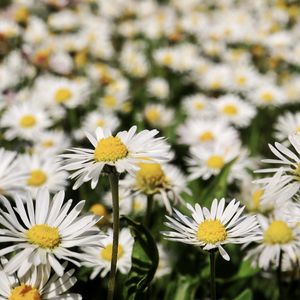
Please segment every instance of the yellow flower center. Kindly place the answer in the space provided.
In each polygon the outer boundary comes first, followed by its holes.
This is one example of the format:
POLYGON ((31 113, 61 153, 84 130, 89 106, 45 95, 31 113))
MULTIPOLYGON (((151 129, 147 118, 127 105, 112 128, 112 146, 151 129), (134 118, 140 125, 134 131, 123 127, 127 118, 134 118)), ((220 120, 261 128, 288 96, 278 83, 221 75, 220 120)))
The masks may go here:
POLYGON ((140 163, 139 166, 140 168, 136 174, 136 184, 137 188, 146 194, 153 194, 159 191, 157 189, 167 186, 168 182, 167 178, 165 174, 160 165, 161 164, 155 163, 140 163))
POLYGON ((25 285, 23 282, 20 286, 15 287, 12 291, 10 297, 9 296, 8 300, 40 300, 42 299, 37 289, 29 285, 25 285))
MULTIPOLYGON (((100 254, 100 258, 101 256, 104 260, 111 261, 112 257, 112 244, 108 244, 105 248, 101 249, 100 254)), ((119 244, 118 247, 118 251, 117 256, 118 260, 124 253, 123 247, 119 244)))
POLYGON ((70 100, 72 96, 73 95, 71 90, 67 88, 59 88, 56 92, 54 97, 56 102, 59 103, 64 103, 70 100))
POLYGON ((217 155, 213 155, 209 157, 206 163, 209 168, 214 169, 220 169, 224 166, 225 162, 222 156, 217 155))
POLYGON ((201 134, 200 134, 199 138, 200 142, 208 142, 214 140, 214 136, 212 132, 208 130, 209 131, 205 131, 201 134))
POLYGON ((95 204, 93 204, 90 209, 90 212, 98 216, 105 216, 107 215, 107 211, 104 205, 97 203, 95 204))
POLYGON ((46 148, 50 148, 54 146, 54 144, 53 140, 49 139, 47 139, 42 142, 42 147, 46 148))
POLYGON ((19 7, 15 12, 15 20, 18 22, 26 22, 29 16, 29 13, 27 8, 25 7, 19 7))
POLYGON ((34 115, 28 114, 29 115, 25 115, 20 119, 20 123, 19 121, 21 127, 26 128, 30 128, 35 126, 37 122, 36 117, 34 115))
POLYGON ((128 150, 127 148, 121 140, 120 138, 111 136, 110 137, 104 138, 99 141, 95 149, 94 154, 94 159, 99 162, 115 162, 120 159, 126 158, 128 154, 128 150))
POLYGON ((237 109, 236 105, 232 104, 227 104, 229 105, 225 105, 223 108, 223 113, 226 115, 233 116, 237 114, 238 113, 238 109, 237 109))
POLYGON ((236 79, 236 83, 241 86, 244 86, 246 84, 247 80, 247 78, 245 76, 241 75, 242 76, 238 76, 236 79))
POLYGON ((103 98, 103 102, 104 106, 108 108, 112 108, 116 107, 117 103, 117 101, 115 97, 108 95, 103 98))
POLYGON ((298 126, 295 131, 297 132, 295 133, 300 133, 300 126, 298 126))
POLYGON ((166 53, 163 58, 162 63, 163 61, 163 64, 168 66, 172 64, 173 60, 173 58, 171 54, 170 53, 166 53))
POLYGON ((292 230, 291 229, 284 221, 277 221, 275 220, 270 224, 268 228, 265 232, 264 235, 264 239, 267 244, 285 244, 293 240, 294 239, 292 230))
POLYGON ((221 87, 222 86, 220 81, 218 80, 214 80, 216 81, 211 82, 210 87, 213 89, 220 89, 221 87))
POLYGON ((252 199, 253 209, 258 210, 260 205, 260 201, 262 196, 264 193, 264 189, 259 189, 255 191, 254 191, 252 195, 252 199))
POLYGON ((39 169, 35 169, 30 172, 30 175, 27 180, 27 184, 31 186, 37 187, 43 185, 47 180, 47 176, 44 171, 43 171, 39 169))
POLYGON ((274 95, 270 92, 266 91, 262 93, 261 97, 263 101, 269 103, 273 101, 274 99, 274 95))
POLYGON ((297 178, 294 178, 299 181, 300 181, 300 164, 297 164, 297 167, 292 171, 293 175, 297 178))
POLYGON ((157 123, 155 122, 159 121, 161 114, 160 116, 160 112, 156 109, 154 108, 150 108, 152 109, 147 110, 145 114, 146 120, 150 123, 157 123))
POLYGON ((197 233, 197 237, 199 241, 202 241, 208 244, 216 244, 216 243, 224 241, 226 239, 227 235, 226 229, 222 223, 218 220, 206 220, 199 224, 199 225, 197 233))
POLYGON ((59 232, 57 227, 51 227, 46 224, 41 224, 39 225, 35 225, 29 229, 26 233, 27 238, 29 242, 29 243, 37 245, 42 248, 46 248, 53 249, 60 245, 60 237, 59 232))
POLYGON ((104 127, 105 125, 105 120, 103 119, 98 119, 96 122, 97 127, 104 127))
POLYGON ((197 110, 202 110, 204 108, 204 104, 200 102, 195 102, 194 104, 194 108, 197 110))

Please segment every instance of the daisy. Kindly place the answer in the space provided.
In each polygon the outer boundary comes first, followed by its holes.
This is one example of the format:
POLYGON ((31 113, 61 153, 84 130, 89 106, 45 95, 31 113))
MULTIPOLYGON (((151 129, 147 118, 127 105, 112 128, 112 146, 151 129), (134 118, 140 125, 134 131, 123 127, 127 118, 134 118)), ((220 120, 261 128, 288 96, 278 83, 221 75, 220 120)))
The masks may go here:
POLYGON ((164 204, 169 214, 173 213, 170 202, 171 199, 175 205, 179 202, 184 202, 180 195, 180 193, 184 191, 188 193, 190 192, 186 187, 186 181, 184 176, 178 168, 170 164, 162 163, 144 162, 146 163, 138 163, 139 169, 134 176, 127 176, 124 180, 120 181, 120 186, 127 190, 132 191, 134 196, 141 194, 142 195, 150 196, 154 195, 156 199, 157 199, 164 204))
POLYGON ((61 130, 51 130, 49 131, 45 131, 40 134, 34 142, 32 152, 42 156, 50 156, 62 153, 67 148, 70 146, 70 140, 65 133, 61 130))
POLYGON ((235 129, 231 127, 225 122, 221 120, 201 119, 196 119, 192 118, 194 119, 189 119, 183 124, 178 127, 177 132, 179 138, 179 142, 190 146, 197 145, 208 146, 214 143, 222 142, 224 140, 230 144, 234 144, 239 139, 238 133, 235 129))
POLYGON ((149 94, 159 99, 166 99, 169 95, 169 91, 170 93, 168 82, 163 78, 155 77, 157 78, 153 78, 147 82, 147 90, 149 94))
POLYGON ((20 160, 17 157, 17 153, 12 151, 7 151, 3 148, 0 148, 0 195, 8 195, 12 196, 15 193, 25 192, 25 182, 27 174, 21 170, 20 160))
POLYGON ((199 93, 200 94, 194 94, 183 98, 182 101, 182 105, 184 110, 188 116, 199 118, 200 117, 205 117, 213 115, 213 107, 210 101, 209 102, 209 98, 204 95, 199 93))
MULTIPOLYGON (((76 300, 80 300, 83 298, 78 294, 64 293, 76 283, 77 279, 73 275, 76 270, 72 269, 65 273, 60 278, 56 274, 51 277, 51 268, 47 265, 37 267, 33 268, 24 276, 18 277, 17 274, 9 275, 0 267, 1 284, 0 289, 0 300, 26 299, 30 300, 51 299, 64 300, 69 299, 76 300)), ((67 267, 65 263, 63 267, 67 267)))
POLYGON ((279 87, 274 84, 270 84, 266 83, 256 89, 254 93, 252 92, 251 91, 248 98, 252 100, 257 106, 271 106, 283 104, 285 100, 285 95, 283 90, 279 87))
POLYGON ((300 113, 295 113, 287 112, 279 117, 275 125, 275 131, 276 129, 275 137, 280 141, 287 141, 289 135, 294 135, 292 134, 300 133, 300 113))
POLYGON ((9 107, 4 113, 1 119, 0 123, 1 127, 5 127, 6 129, 4 135, 7 140, 12 140, 15 138, 19 138, 27 140, 35 140, 41 133, 45 129, 51 126, 52 124, 46 113, 43 109, 36 105, 32 102, 26 102, 22 103, 17 103, 9 107))
POLYGON ((215 176, 220 173, 225 164, 231 161, 236 158, 242 154, 241 149, 238 142, 236 144, 230 145, 222 143, 215 143, 209 148, 201 146, 195 146, 190 149, 190 156, 187 160, 189 176, 189 180, 193 180, 200 177, 207 181, 211 176, 215 176))
MULTIPOLYGON (((93 279, 100 273, 100 277, 105 277, 110 270, 111 265, 112 253, 113 233, 112 229, 108 229, 107 236, 101 240, 103 248, 97 247, 85 247, 81 249, 89 256, 92 257, 91 262, 86 263, 85 265, 94 269, 90 276, 91 279, 93 279)), ((129 229, 123 228, 120 232, 118 250, 117 269, 123 274, 128 274, 131 268, 131 259, 134 242, 134 238, 131 234, 129 229)))
POLYGON ((1 200, 6 210, 0 210, 1 219, 0 223, 3 229, 0 230, 0 242, 5 243, 13 242, 13 245, 5 246, 0 250, 0 256, 6 255, 10 253, 15 253, 3 269, 10 274, 17 271, 19 277, 25 275, 33 265, 36 266, 49 264, 59 276, 63 276, 64 267, 58 260, 65 260, 70 261, 79 267, 81 262, 90 259, 84 254, 73 248, 81 245, 90 246, 98 245, 102 238, 98 228, 94 226, 100 219, 91 214, 78 216, 83 208, 85 201, 80 201, 71 211, 72 199, 63 205, 64 199, 64 192, 62 191, 56 194, 50 203, 49 192, 44 188, 39 190, 35 201, 27 194, 23 202, 17 195, 14 197, 16 206, 13 208, 10 202, 2 196, 1 200))
POLYGON ((221 97, 214 101, 213 103, 216 109, 217 114, 220 118, 225 120, 234 125, 241 127, 245 127, 249 125, 251 121, 254 117, 256 113, 256 109, 250 104, 240 99, 238 96, 234 95, 227 94, 227 95, 221 97))
POLYGON ((208 251, 212 249, 218 249, 220 253, 225 260, 230 260, 230 257, 222 246, 226 244, 242 244, 261 239, 258 229, 259 226, 256 219, 256 216, 241 216, 244 209, 244 207, 239 208, 240 203, 232 199, 225 209, 225 199, 223 198, 219 201, 214 198, 210 211, 205 207, 202 208, 198 203, 193 207, 189 204, 187 204, 187 208, 191 211, 192 217, 185 216, 178 211, 174 209, 174 217, 165 216, 169 220, 164 224, 173 230, 162 232, 166 239, 173 241, 178 241, 187 244, 198 246, 208 251))
POLYGON ((56 158, 52 156, 29 155, 25 154, 25 155, 20 156, 20 161, 21 169, 24 173, 28 174, 26 178, 26 187, 30 192, 34 199, 37 193, 40 188, 45 187, 49 190, 50 193, 55 193, 66 188, 67 183, 67 179, 68 173, 61 169, 61 165, 56 158))
POLYGON ((85 137, 84 132, 88 132, 90 133, 94 132, 97 128, 98 127, 107 128, 111 130, 113 132, 117 129, 120 124, 120 121, 117 116, 116 116, 112 113, 101 113, 97 111, 93 111, 88 114, 85 117, 82 124, 81 129, 77 132, 76 137, 80 138, 80 139, 85 137))
POLYGON ((118 132, 116 136, 112 135, 109 129, 103 129, 99 127, 96 130, 96 137, 87 133, 87 137, 95 149, 74 148, 69 151, 72 153, 62 155, 65 159, 65 169, 71 171, 78 170, 69 177, 77 179, 72 189, 76 189, 85 182, 91 180, 91 186, 94 190, 98 182, 100 174, 105 166, 115 167, 117 172, 121 173, 126 171, 132 174, 140 168, 136 164, 143 161, 145 157, 159 161, 163 161, 169 159, 169 146, 165 143, 163 138, 154 138, 158 134, 158 130, 144 130, 136 135, 137 126, 132 126, 129 131, 124 131, 118 132))
POLYGON ((277 211, 273 217, 269 219, 261 215, 258 215, 258 219, 263 235, 263 239, 260 240, 255 248, 248 251, 246 258, 252 260, 252 265, 257 266, 265 270, 272 266, 276 269, 279 265, 280 261, 280 253, 282 252, 283 255, 288 255, 290 261, 295 262, 297 259, 300 248, 300 232, 297 228, 295 223, 291 222, 281 211, 277 211))
MULTIPOLYGON (((284 173, 281 178, 282 180, 282 184, 287 186, 290 193, 295 194, 298 192, 300 183, 300 134, 295 134, 288 137, 290 143, 293 147, 296 153, 295 153, 284 146, 280 143, 276 142, 274 146, 269 143, 269 147, 272 152, 278 159, 264 159, 263 162, 272 164, 276 165, 272 168, 261 169, 256 171, 258 173, 275 173, 282 169, 284 173), (274 167, 277 165, 279 167, 274 167)), ((267 177, 257 181, 263 183, 271 180, 267 177)))
POLYGON ((174 112, 172 109, 168 108, 161 104, 147 104, 144 110, 144 117, 147 123, 149 123, 151 127, 164 128, 170 126, 174 119, 174 112))

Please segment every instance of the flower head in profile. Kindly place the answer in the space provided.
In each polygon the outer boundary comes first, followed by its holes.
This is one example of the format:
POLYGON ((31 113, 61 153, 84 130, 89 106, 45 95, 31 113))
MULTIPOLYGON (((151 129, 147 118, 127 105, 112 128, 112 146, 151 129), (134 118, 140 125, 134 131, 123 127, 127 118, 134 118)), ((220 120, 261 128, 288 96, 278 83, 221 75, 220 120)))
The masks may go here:
POLYGON ((213 202, 210 211, 205 207, 202 208, 198 203, 193 207, 189 204, 187 204, 187 208, 191 211, 192 217, 185 216, 176 209, 173 217, 165 216, 169 220, 164 224, 172 229, 172 231, 164 231, 163 234, 168 240, 177 241, 198 246, 208 251, 214 249, 218 249, 220 253, 225 260, 230 260, 229 256, 222 245, 227 244, 242 244, 261 239, 260 233, 258 227, 259 227, 256 216, 241 216, 244 209, 244 207, 239 207, 240 203, 233 200, 225 207, 225 200, 223 197, 219 202, 216 198, 213 202))
MULTIPOLYGON (((105 277, 110 270, 112 256, 113 238, 113 233, 112 229, 109 229, 106 238, 102 239, 102 243, 103 247, 85 247, 81 249, 88 255, 92 257, 91 261, 86 263, 86 266, 94 268, 91 274, 91 279, 95 278, 100 272, 101 277, 105 277)), ((117 269, 123 274, 126 274, 130 271, 132 262, 131 261, 132 252, 134 243, 134 239, 130 232, 130 230, 124 227, 120 232, 120 237, 119 237, 117 269)))
POLYGON ((120 131, 114 137, 109 129, 103 129, 99 127, 96 130, 96 137, 87 133, 87 137, 94 147, 93 149, 75 148, 70 150, 71 153, 62 155, 65 159, 65 169, 71 171, 76 171, 69 177, 77 179, 72 189, 76 189, 84 183, 91 180, 91 187, 95 188, 99 180, 99 176, 105 166, 110 166, 115 168, 118 173, 127 172, 132 174, 139 169, 138 163, 145 161, 145 157, 158 161, 166 161, 169 157, 169 146, 165 143, 163 138, 154 138, 158 134, 158 130, 146 130, 136 133, 137 127, 133 126, 129 131, 120 131))
POLYGON ((49 191, 45 188, 38 190, 35 202, 33 201, 29 194, 25 198, 24 202, 15 194, 15 208, 4 196, 1 199, 6 211, 0 210, 0 223, 2 227, 0 231, 0 243, 14 243, 9 245, 5 245, 0 251, 0 256, 11 253, 15 253, 4 267, 5 272, 11 274, 18 271, 18 276, 24 276, 29 270, 33 266, 45 265, 49 264, 59 276, 63 276, 64 267, 58 260, 65 260, 70 261, 75 265, 80 266, 82 261, 88 260, 88 256, 80 252, 75 248, 80 245, 91 246, 98 246, 101 241, 102 237, 98 228, 94 226, 100 218, 90 214, 79 216, 86 201, 81 201, 70 210, 73 200, 68 200, 64 205, 64 192, 62 191, 56 194, 50 202, 49 191))
MULTIPOLYGON (((66 293, 77 281, 73 275, 76 270, 72 269, 65 273, 60 277, 55 274, 51 276, 51 269, 50 265, 41 265, 41 266, 32 268, 25 276, 19 277, 15 274, 10 275, 7 273, 0 267, 0 278, 1 276, 0 295, 0 299, 17 300, 23 299, 28 300, 54 299, 61 300, 66 299, 79 300, 83 299, 80 294, 66 293)), ((64 267, 66 267, 68 263, 64 263, 64 267)))

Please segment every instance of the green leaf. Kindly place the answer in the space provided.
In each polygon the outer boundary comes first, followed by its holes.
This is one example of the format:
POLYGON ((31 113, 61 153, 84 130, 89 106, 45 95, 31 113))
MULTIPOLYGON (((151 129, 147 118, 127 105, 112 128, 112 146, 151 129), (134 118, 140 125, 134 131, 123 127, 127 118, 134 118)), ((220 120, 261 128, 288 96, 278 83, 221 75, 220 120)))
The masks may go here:
POLYGON ((242 263, 241 263, 238 271, 236 275, 235 275, 229 280, 234 280, 241 279, 253 276, 256 274, 260 271, 259 268, 253 268, 251 265, 249 261, 242 261, 242 263))
POLYGON ((227 181, 229 173, 233 164, 235 163, 236 159, 233 159, 225 165, 221 171, 210 183, 201 193, 200 192, 199 199, 203 205, 204 203, 206 206, 210 206, 213 200, 213 199, 217 198, 219 199, 226 196, 227 189, 228 185, 227 181))
POLYGON ((172 282, 173 283, 168 284, 167 290, 165 295, 164 300, 194 300, 197 287, 199 283, 199 277, 191 276, 182 276, 182 275, 177 278, 177 280, 172 282))
POLYGON ((234 300, 251 300, 253 299, 253 295, 251 290, 249 289, 245 289, 241 294, 234 298, 234 300))
POLYGON ((134 221, 127 217, 123 216, 122 218, 128 225, 135 239, 135 242, 132 255, 132 267, 127 279, 125 283, 125 292, 124 290, 125 299, 132 300, 143 299, 145 296, 148 288, 155 274, 158 265, 159 259, 158 251, 154 240, 152 236, 148 230, 141 224, 134 221))

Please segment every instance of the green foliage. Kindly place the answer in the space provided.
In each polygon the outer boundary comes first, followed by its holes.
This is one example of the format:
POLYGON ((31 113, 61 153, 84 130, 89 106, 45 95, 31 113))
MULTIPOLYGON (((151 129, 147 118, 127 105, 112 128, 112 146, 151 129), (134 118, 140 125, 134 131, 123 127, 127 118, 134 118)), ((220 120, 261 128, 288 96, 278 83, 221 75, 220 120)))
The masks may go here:
POLYGON ((252 300, 253 298, 252 291, 249 289, 245 289, 242 293, 235 298, 233 299, 236 300, 252 300))
POLYGON ((132 255, 132 267, 125 284, 124 297, 128 300, 140 300, 145 298, 150 284, 155 274, 158 264, 159 259, 158 252, 155 241, 152 236, 149 232, 142 224, 135 222, 129 218, 124 216, 122 218, 128 225, 135 239, 135 242, 132 255))

